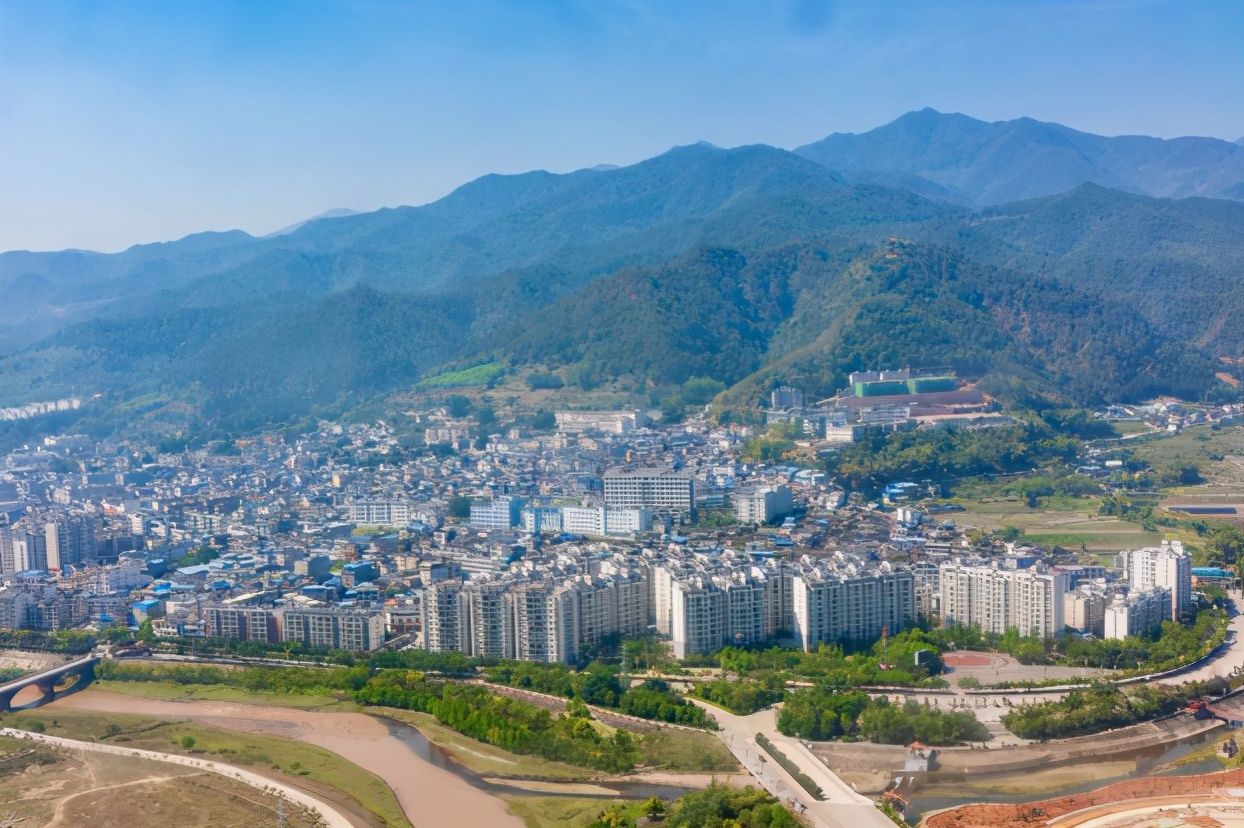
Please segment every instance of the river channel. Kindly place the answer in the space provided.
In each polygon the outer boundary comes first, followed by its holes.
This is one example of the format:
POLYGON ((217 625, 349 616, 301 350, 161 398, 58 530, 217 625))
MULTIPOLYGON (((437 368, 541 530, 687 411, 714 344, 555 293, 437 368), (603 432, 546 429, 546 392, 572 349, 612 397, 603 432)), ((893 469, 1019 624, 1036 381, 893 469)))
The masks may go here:
POLYGON ((1082 759, 1036 770, 1030 769, 992 774, 975 773, 971 775, 934 773, 927 782, 916 790, 909 802, 905 817, 914 826, 927 813, 971 803, 996 803, 1015 804, 1059 797, 1089 791, 1117 782, 1148 775, 1166 776, 1210 773, 1224 769, 1222 763, 1212 756, 1177 764, 1180 760, 1208 744, 1215 744, 1223 740, 1226 731, 1218 729, 1191 736, 1178 742, 1111 755, 1105 762, 1091 759, 1082 759), (1118 773, 1109 773, 1109 769, 1117 769, 1118 773))

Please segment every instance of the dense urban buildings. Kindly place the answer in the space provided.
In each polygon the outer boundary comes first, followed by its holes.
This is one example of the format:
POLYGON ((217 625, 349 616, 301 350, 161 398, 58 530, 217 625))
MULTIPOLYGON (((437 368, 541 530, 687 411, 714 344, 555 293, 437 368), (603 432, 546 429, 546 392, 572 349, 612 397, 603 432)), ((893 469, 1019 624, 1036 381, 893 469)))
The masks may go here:
MULTIPOLYGON (((895 481, 872 503, 841 490, 826 472, 795 463, 750 461, 742 455, 764 427, 701 420, 655 427, 633 412, 579 412, 539 431, 516 427, 484 436, 447 410, 433 410, 402 431, 389 424, 323 425, 306 435, 265 434, 220 447, 164 453, 70 434, 0 456, 0 627, 49 632, 145 624, 162 637, 232 639, 275 649, 413 647, 487 657, 575 663, 611 636, 657 636, 679 657, 708 653, 724 645, 777 643, 811 650, 823 644, 866 645, 919 619, 1050 637, 1069 632, 1104 637, 1154 634, 1162 619, 1189 618, 1196 603, 1189 555, 1175 542, 1122 554, 1118 570, 991 539, 973 540, 929 500, 929 482, 895 481), (449 431, 452 444, 424 444, 424 432, 449 431)), ((821 451, 837 451, 822 429, 863 426, 839 402, 781 409, 821 451)), ((784 390, 777 404, 800 402, 784 390)), ((867 405, 853 415, 876 415, 867 405)))

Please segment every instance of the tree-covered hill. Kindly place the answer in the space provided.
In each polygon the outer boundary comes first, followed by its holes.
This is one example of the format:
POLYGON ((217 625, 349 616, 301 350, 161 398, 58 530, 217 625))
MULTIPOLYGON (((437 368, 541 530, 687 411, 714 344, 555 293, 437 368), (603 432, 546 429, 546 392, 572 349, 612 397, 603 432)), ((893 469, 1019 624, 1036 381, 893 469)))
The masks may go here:
MULTIPOLYGON (((858 146, 844 175, 800 155, 761 145, 729 149, 696 144, 623 168, 483 177, 428 205, 312 220, 283 235, 259 239, 240 232, 203 234, 108 255, 76 251, 0 254, 0 286, 9 302, 0 329, 0 405, 99 392, 121 420, 165 405, 226 430, 334 411, 411 386, 444 366, 493 361, 556 371, 571 388, 604 384, 659 400, 693 377, 699 389, 727 387, 722 402, 751 406, 777 381, 793 381, 811 393, 833 393, 852 369, 906 364, 951 366, 1003 399, 1053 398, 1084 404, 1171 394, 1192 398, 1233 393, 1212 376, 1244 351, 1244 204, 1202 198, 1156 199, 1087 183, 1056 195, 974 211, 948 202, 962 182, 930 180, 916 166, 870 169, 874 157, 858 146)), ((890 137, 894 151, 957 145, 975 176, 982 147, 981 123, 918 112, 890 137)), ((1062 127, 1014 123, 1011 137, 1038 134, 1098 148, 1084 156, 1103 170, 1123 158, 1182 158, 1193 167, 1216 153, 1176 142, 1099 145, 1062 127)), ((1012 149, 986 157, 1013 178, 1036 174, 1033 157, 1012 149)))

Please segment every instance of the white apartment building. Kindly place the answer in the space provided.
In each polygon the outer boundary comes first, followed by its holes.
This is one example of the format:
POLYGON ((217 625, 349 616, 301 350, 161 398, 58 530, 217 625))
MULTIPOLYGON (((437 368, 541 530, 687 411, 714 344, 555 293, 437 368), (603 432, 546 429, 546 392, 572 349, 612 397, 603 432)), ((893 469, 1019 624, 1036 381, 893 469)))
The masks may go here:
POLYGON ((676 658, 685 658, 692 653, 708 653, 720 648, 727 640, 727 594, 700 576, 691 579, 675 581, 671 589, 671 605, 673 650, 676 658))
POLYGON ((567 663, 576 659, 580 644, 578 591, 573 585, 538 582, 520 584, 506 594, 511 603, 515 646, 515 659, 551 663, 567 663))
POLYGON ((558 431, 562 433, 582 433, 593 432, 622 435, 630 433, 643 423, 642 414, 638 411, 557 411, 554 415, 558 431))
POLYGON ((521 526, 526 533, 550 533, 554 534, 563 532, 562 508, 558 507, 542 506, 526 507, 521 510, 521 526))
POLYGON ((672 594, 675 577, 674 567, 669 564, 663 564, 654 567, 650 574, 650 580, 652 587, 652 603, 656 630, 659 634, 668 636, 672 634, 673 612, 672 594))
POLYGON ((812 651, 822 642, 865 641, 876 639, 886 632, 897 633, 916 619, 916 594, 914 576, 909 572, 882 572, 854 576, 816 571, 798 574, 792 580, 792 611, 795 633, 805 651, 812 651))
POLYGON ((434 652, 459 651, 469 654, 471 645, 468 599, 463 593, 463 581, 459 579, 450 579, 435 583, 425 588, 422 604, 423 649, 434 652))
POLYGON ((288 642, 299 642, 307 646, 365 652, 378 648, 384 641, 384 614, 381 610, 331 607, 319 608, 285 608, 281 618, 282 640, 288 642))
POLYGON ((485 500, 476 500, 471 503, 470 510, 470 525, 475 528, 489 530, 507 530, 518 525, 523 502, 522 498, 503 496, 485 500))
POLYGON ((1021 634, 1049 638, 1061 633, 1064 628, 1064 597, 1066 592, 1067 576, 1062 573, 1045 573, 1029 569, 1001 569, 991 565, 973 565, 955 562, 941 565, 939 573, 940 611, 943 624, 979 625, 982 630, 989 633, 1003 634, 1009 629, 1017 629, 1021 634))
POLYGON ((404 526, 411 522, 413 505, 408 501, 391 499, 372 499, 370 500, 357 500, 350 503, 350 522, 357 525, 382 526, 404 526))
POLYGON ((233 606, 222 604, 205 606, 203 614, 206 636, 246 641, 274 642, 280 639, 276 613, 272 608, 262 607, 233 606))
POLYGON ((761 487, 747 492, 742 492, 734 495, 735 516, 738 522, 745 524, 764 524, 791 513, 794 507, 792 492, 788 486, 761 487))
POLYGON ((1068 628, 1100 637, 1104 635, 1105 615, 1108 603, 1105 595, 1083 589, 1077 589, 1066 593, 1064 597, 1064 623, 1068 628))
POLYGON ((1143 590, 1135 590, 1125 595, 1117 595, 1104 612, 1104 637, 1108 639, 1123 639, 1129 636, 1140 636, 1152 634, 1160 628, 1161 623, 1171 617, 1171 592, 1164 587, 1153 587, 1143 590))
POLYGON ((510 613, 507 584, 498 582, 483 582, 469 585, 459 599, 465 606, 468 632, 462 636, 465 646, 461 650, 470 656, 509 659, 514 657, 514 631, 506 616, 510 613))
POLYGON ((663 467, 641 467, 632 469, 620 468, 610 469, 603 474, 604 496, 606 505, 616 507, 661 509, 676 512, 689 512, 695 508, 695 496, 694 479, 690 474, 663 467))
POLYGON ((1123 565, 1130 587, 1139 590, 1146 590, 1155 587, 1163 587, 1170 591, 1171 600, 1170 615, 1171 620, 1179 620, 1194 608, 1195 602, 1192 592, 1191 557, 1185 550, 1181 542, 1164 540, 1160 547, 1149 547, 1122 553, 1123 565))

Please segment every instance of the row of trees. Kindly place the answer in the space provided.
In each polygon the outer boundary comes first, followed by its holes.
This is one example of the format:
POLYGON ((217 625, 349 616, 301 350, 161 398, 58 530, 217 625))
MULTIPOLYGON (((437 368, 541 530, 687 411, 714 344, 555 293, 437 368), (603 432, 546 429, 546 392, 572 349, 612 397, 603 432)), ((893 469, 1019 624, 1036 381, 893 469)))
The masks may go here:
POLYGON ((429 681, 418 671, 389 671, 372 678, 354 695, 357 702, 430 713, 447 726, 463 734, 514 753, 539 755, 544 758, 613 772, 629 771, 640 758, 640 752, 630 734, 620 728, 607 737, 587 717, 573 713, 559 717, 525 702, 491 693, 484 687, 448 682, 429 681))
POLYGON ((1060 435, 1042 421, 1019 426, 976 430, 958 429, 939 429, 889 434, 879 429, 870 429, 864 439, 844 447, 827 459, 827 469, 854 490, 874 491, 895 480, 945 479, 1025 471, 1046 460, 1074 458, 1079 442, 1072 437, 1060 435))
POLYGON ((859 739, 886 744, 906 744, 917 740, 932 745, 949 745, 989 739, 988 731, 970 711, 946 712, 910 700, 898 706, 884 698, 872 699, 862 691, 843 691, 822 685, 790 692, 777 720, 778 729, 786 735, 815 740, 859 739))
POLYGON ((1051 639, 1020 635, 1014 628, 1001 635, 983 632, 978 626, 951 625, 929 631, 927 640, 941 649, 991 650, 1008 653, 1024 664, 1050 664, 1155 672, 1172 669, 1209 653, 1225 640, 1229 620, 1223 609, 1209 608, 1199 612, 1194 623, 1189 626, 1169 621, 1163 622, 1156 637, 1130 636, 1124 639, 1084 639, 1077 636, 1062 636, 1051 639))
POLYGON ((779 677, 769 677, 764 683, 754 680, 734 680, 720 679, 696 685, 692 691, 693 695, 740 715, 747 715, 782 700, 784 696, 784 684, 779 677))
POLYGON ((372 672, 365 666, 310 669, 295 667, 282 668, 266 667, 228 668, 192 665, 153 665, 104 659, 96 667, 96 676, 101 679, 132 682, 170 682, 182 685, 211 685, 228 686, 250 691, 271 692, 286 694, 321 695, 337 692, 353 692, 365 687, 372 672))
POLYGON ((616 709, 636 717, 711 729, 713 723, 701 709, 683 699, 663 681, 651 679, 636 687, 623 688, 617 666, 595 663, 582 671, 573 671, 564 665, 527 662, 503 662, 483 669, 483 675, 489 681, 510 686, 582 701, 587 704, 616 709))
POLYGON ((482 686, 430 679, 422 671, 393 669, 374 674, 368 666, 319 669, 258 667, 234 669, 183 665, 168 666, 105 661, 96 668, 101 679, 143 682, 167 681, 185 685, 221 685, 252 691, 325 695, 343 692, 361 704, 395 707, 429 713, 450 728, 471 737, 517 753, 528 754, 612 772, 630 770, 641 755, 631 735, 621 729, 606 737, 593 723, 582 704, 573 705, 569 715, 556 716, 529 703, 492 693, 482 686))
POLYGON ((865 648, 850 653, 843 645, 821 643, 816 650, 810 652, 778 647, 763 649, 725 647, 716 654, 716 661, 725 673, 757 679, 763 683, 773 677, 814 679, 836 686, 930 686, 942 684, 936 677, 942 670, 938 654, 940 647, 928 632, 918 629, 911 629, 875 642, 865 648))
POLYGON ((1096 684, 1090 688, 1071 692, 1061 700, 1017 707, 1002 716, 1002 722, 1011 732, 1022 738, 1045 740, 1089 734, 1146 721, 1177 711, 1191 700, 1204 694, 1206 686, 1199 683, 1190 683, 1178 688, 1148 683, 1125 691, 1111 684, 1096 684))

